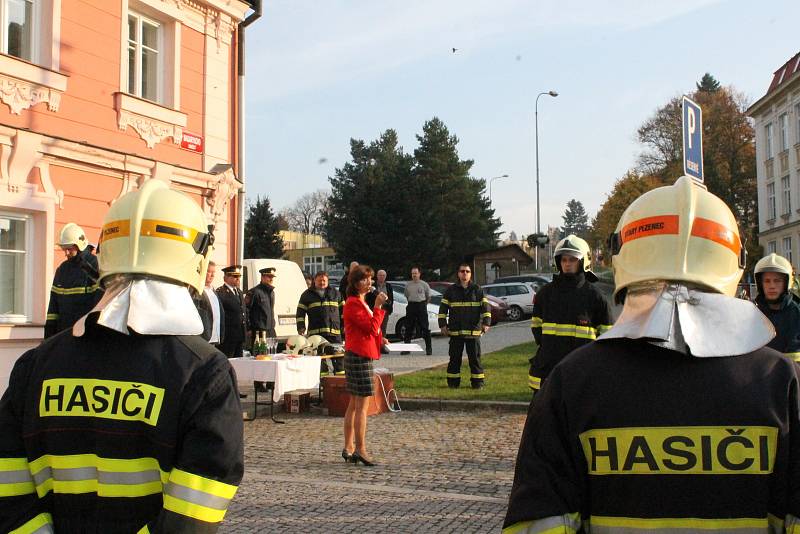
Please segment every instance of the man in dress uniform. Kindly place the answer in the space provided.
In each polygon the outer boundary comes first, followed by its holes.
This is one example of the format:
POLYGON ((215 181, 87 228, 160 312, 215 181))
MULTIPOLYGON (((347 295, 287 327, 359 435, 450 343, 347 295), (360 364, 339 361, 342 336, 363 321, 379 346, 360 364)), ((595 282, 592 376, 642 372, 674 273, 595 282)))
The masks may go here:
POLYGON ((232 265, 222 269, 224 284, 217 289, 216 293, 223 310, 225 335, 219 349, 230 358, 236 358, 241 357, 245 338, 246 320, 246 308, 244 304, 244 297, 240 287, 242 272, 242 265, 232 265))
POLYGON ((276 323, 274 311, 275 307, 275 296, 273 282, 276 275, 276 269, 273 267, 265 267, 258 272, 261 274, 261 282, 248 292, 248 308, 250 329, 253 333, 260 332, 265 332, 268 337, 275 337, 276 333, 275 329, 276 323))

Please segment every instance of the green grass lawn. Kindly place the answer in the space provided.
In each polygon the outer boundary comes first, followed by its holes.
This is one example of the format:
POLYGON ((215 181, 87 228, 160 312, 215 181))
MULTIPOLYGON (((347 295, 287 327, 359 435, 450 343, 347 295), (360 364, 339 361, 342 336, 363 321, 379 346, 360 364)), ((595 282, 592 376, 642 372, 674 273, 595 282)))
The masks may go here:
POLYGON ((465 400, 496 401, 530 401, 531 393, 527 383, 530 356, 534 353, 536 346, 533 342, 508 347, 500 351, 482 355, 482 363, 486 377, 486 388, 474 391, 470 386, 470 373, 466 358, 462 364, 461 373, 461 386, 458 390, 448 388, 446 382, 446 366, 402 375, 395 377, 395 386, 400 398, 450 399, 465 400))

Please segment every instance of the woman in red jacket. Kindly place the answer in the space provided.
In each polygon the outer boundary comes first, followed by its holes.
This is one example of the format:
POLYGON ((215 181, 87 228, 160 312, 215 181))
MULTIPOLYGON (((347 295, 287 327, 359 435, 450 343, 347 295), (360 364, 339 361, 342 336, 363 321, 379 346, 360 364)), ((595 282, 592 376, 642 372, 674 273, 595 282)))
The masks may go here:
POLYGON ((346 386, 351 395, 344 419, 344 448, 341 455, 345 460, 356 464, 360 461, 366 466, 376 465, 367 454, 365 441, 367 421, 368 398, 373 395, 373 360, 380 359, 380 349, 383 342, 381 327, 385 311, 381 308, 387 298, 386 294, 381 292, 376 297, 373 310, 367 304, 364 297, 371 290, 373 271, 369 266, 360 265, 348 273, 347 299, 344 306, 345 349, 344 366, 346 378, 346 386))

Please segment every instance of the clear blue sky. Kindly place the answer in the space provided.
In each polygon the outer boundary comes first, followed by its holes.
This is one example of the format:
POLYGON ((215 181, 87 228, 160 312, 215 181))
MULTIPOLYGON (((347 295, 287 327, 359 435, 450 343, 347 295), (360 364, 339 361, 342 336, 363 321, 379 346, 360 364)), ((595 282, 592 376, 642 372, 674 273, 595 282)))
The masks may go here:
POLYGON ((268 195, 276 211, 293 203, 301 194, 329 186, 328 177, 349 159, 349 138, 374 140, 386 129, 395 128, 406 152, 413 152, 424 121, 437 115, 459 139, 459 157, 474 160, 473 177, 510 176, 493 182, 493 205, 503 224, 501 230, 527 234, 535 229, 534 100, 539 91, 556 90, 559 97, 542 96, 539 101, 539 138, 542 227, 560 225, 567 200, 579 199, 593 217, 617 179, 633 166, 642 148, 635 139, 636 128, 672 97, 689 92, 706 71, 755 101, 765 93, 774 71, 800 50, 798 0, 651 0, 538 1, 534 0, 325 0, 264 0, 264 16, 247 30, 247 196, 268 195))

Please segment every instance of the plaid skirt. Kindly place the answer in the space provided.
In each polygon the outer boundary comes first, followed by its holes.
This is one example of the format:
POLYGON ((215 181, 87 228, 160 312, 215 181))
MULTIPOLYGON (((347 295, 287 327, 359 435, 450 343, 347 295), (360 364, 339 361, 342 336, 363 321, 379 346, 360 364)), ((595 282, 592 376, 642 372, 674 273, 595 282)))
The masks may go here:
POLYGON ((373 360, 371 359, 359 356, 347 350, 344 357, 344 365, 346 381, 346 390, 354 396, 369 397, 374 395, 373 382, 373 360))

